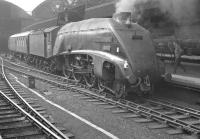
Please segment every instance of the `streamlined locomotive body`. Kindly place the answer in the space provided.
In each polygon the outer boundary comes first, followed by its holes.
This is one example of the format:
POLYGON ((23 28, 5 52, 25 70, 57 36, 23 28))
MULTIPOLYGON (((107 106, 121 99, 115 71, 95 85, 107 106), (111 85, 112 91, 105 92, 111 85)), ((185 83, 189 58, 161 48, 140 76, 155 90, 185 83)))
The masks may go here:
POLYGON ((152 91, 153 86, 159 79, 161 73, 156 56, 155 51, 151 37, 149 32, 137 24, 122 24, 112 19, 105 18, 91 19, 73 23, 66 24, 64 27, 62 27, 58 33, 53 53, 53 55, 60 57, 60 59, 64 58, 64 61, 60 60, 56 61, 64 62, 62 67, 64 75, 68 78, 73 78, 79 81, 82 79, 90 86, 98 85, 100 89, 109 89, 113 91, 117 97, 121 97, 126 95, 127 91, 134 90, 140 93, 143 92, 148 93, 152 91))
MULTIPOLYGON (((36 32, 36 31, 29 34, 29 47, 27 54, 28 55, 35 58, 40 57, 49 62, 48 66, 55 65, 57 70, 62 72, 66 78, 73 79, 79 82, 83 82, 90 87, 97 87, 101 90, 107 90, 119 98, 127 95, 127 92, 136 92, 140 94, 147 93, 147 94, 152 92, 155 84, 159 81, 161 76, 164 72, 161 67, 160 68, 156 56, 155 49, 149 31, 148 31, 135 23, 127 22, 120 22, 114 18, 99 18, 97 19, 90 19, 77 22, 72 22, 67 24, 60 29, 55 37, 51 36, 52 40, 51 46, 48 46, 48 37, 49 37, 45 31, 36 32), (34 41, 30 40, 34 38, 34 41), (53 44, 55 40, 55 46, 53 44), (52 64, 51 61, 55 62, 52 64)), ((13 48, 9 50, 15 51, 13 48)), ((10 40, 12 40, 11 36, 10 40)))

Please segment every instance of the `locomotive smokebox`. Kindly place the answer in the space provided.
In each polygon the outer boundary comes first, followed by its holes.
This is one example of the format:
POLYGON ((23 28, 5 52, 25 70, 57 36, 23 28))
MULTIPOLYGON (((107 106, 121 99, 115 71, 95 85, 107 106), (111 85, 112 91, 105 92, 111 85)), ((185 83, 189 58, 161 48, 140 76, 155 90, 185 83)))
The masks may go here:
POLYGON ((119 12, 121 13, 117 13, 113 14, 113 19, 117 22, 121 23, 122 24, 127 24, 127 25, 131 24, 131 12, 119 12))

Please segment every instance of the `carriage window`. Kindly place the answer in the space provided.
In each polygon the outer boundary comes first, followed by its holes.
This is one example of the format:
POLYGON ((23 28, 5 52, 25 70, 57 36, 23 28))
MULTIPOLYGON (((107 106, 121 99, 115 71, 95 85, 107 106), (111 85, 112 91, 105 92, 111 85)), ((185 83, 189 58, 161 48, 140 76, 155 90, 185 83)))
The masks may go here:
POLYGON ((26 37, 23 38, 23 44, 25 48, 26 45, 26 37))
POLYGON ((23 46, 23 38, 21 36, 21 46, 23 46))
POLYGON ((51 42, 51 34, 49 33, 47 33, 47 41, 50 42, 51 42))
POLYGON ((22 36, 21 42, 22 40, 22 49, 24 45, 24 40, 22 36))
POLYGON ((19 38, 19 46, 21 46, 21 38, 19 38))

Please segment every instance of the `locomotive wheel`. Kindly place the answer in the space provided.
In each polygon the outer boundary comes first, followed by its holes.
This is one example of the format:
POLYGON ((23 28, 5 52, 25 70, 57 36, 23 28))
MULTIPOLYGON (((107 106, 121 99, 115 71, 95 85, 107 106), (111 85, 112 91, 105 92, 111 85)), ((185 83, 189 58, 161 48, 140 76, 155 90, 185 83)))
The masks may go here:
POLYGON ((116 84, 115 82, 113 87, 115 92, 115 97, 118 98, 125 98, 127 94, 126 89, 126 85, 125 84, 120 82, 116 82, 116 84))
MULTIPOLYGON (((50 72, 50 73, 54 73, 56 70, 56 66, 53 64, 51 64, 49 68, 50 72)), ((65 77, 64 73, 63 74, 65 77)))
POLYGON ((100 92, 101 92, 105 91, 105 81, 101 80, 103 79, 98 79, 98 88, 100 92))
POLYGON ((78 73, 74 73, 73 71, 73 79, 79 83, 82 81, 82 74, 78 73))
POLYGON ((78 57, 78 60, 75 56, 73 59, 73 65, 72 63, 73 69, 73 79, 79 83, 81 82, 83 78, 83 74, 80 73, 80 72, 82 69, 83 64, 82 66, 80 59, 81 61, 81 57, 78 57))
POLYGON ((145 96, 148 97, 152 97, 155 91, 155 87, 152 83, 151 86, 151 90, 146 93, 145 96))
POLYGON ((87 86, 90 87, 90 88, 95 86, 96 84, 96 79, 97 81, 96 77, 93 72, 91 73, 87 73, 89 74, 84 75, 84 80, 87 86))
POLYGON ((72 69, 71 71, 68 67, 67 69, 65 65, 63 65, 62 72, 63 70, 63 75, 68 79, 72 77, 73 75, 72 69))

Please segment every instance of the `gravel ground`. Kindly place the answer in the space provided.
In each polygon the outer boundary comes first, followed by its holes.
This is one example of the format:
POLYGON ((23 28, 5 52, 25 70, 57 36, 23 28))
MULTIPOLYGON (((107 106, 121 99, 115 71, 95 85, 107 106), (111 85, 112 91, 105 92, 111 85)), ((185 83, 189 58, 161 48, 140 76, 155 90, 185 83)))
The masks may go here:
MULTIPOLYGON (((155 123, 142 124, 134 122, 134 119, 126 119, 122 117, 127 114, 113 114, 110 109, 106 109, 101 105, 95 105, 94 102, 88 102, 78 97, 73 96, 74 93, 66 91, 58 91, 55 89, 51 88, 48 84, 40 82, 41 81, 36 81, 36 91, 41 93, 45 97, 49 100, 80 116, 94 124, 100 127, 116 136, 121 139, 176 139, 183 138, 188 139, 192 137, 185 136, 181 135, 171 136, 165 133, 166 129, 150 129, 147 127, 155 123)), ((56 123, 61 123, 62 127, 63 126, 73 134, 74 134, 76 139, 105 139, 110 138, 104 134, 72 116, 65 112, 51 105, 40 98, 33 94, 33 97, 38 99, 38 103, 42 105, 43 107, 47 108, 47 113, 51 114, 56 123)), ((27 79, 19 76, 19 80, 27 84, 27 79)))

